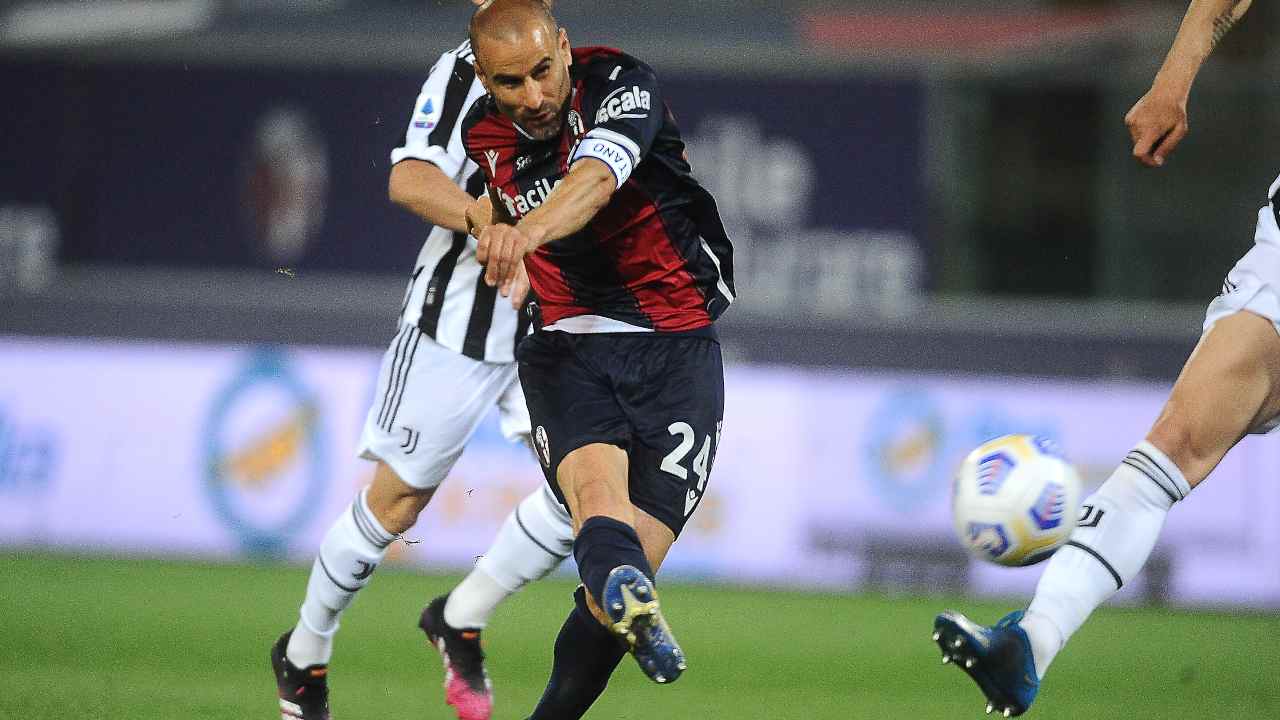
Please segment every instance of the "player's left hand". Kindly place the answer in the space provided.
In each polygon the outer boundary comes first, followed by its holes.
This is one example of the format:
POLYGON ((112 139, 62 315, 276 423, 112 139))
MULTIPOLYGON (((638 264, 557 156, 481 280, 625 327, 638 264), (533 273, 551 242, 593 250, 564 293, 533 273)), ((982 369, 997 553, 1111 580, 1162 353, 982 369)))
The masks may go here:
POLYGON ((485 283, 491 287, 505 287, 512 283, 518 267, 522 265, 524 257, 531 241, 520 227, 503 224, 494 224, 484 228, 479 237, 476 253, 477 261, 485 267, 485 283))
POLYGON ((1134 143, 1132 153, 1135 159, 1149 167, 1162 167, 1167 157, 1187 134, 1189 130, 1185 94, 1166 87, 1157 82, 1133 107, 1125 116, 1125 122, 1134 143))

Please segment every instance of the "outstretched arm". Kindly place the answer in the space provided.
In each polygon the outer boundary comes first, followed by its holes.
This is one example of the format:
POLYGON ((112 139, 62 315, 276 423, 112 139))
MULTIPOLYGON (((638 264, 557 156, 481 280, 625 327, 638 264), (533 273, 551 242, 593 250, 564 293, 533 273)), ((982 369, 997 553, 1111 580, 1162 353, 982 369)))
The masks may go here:
POLYGON ((571 235, 584 227, 607 203, 618 186, 615 174, 604 162, 592 157, 586 157, 575 162, 568 173, 542 205, 527 214, 516 226, 492 225, 480 234, 476 257, 485 267, 485 281, 492 286, 505 284, 516 274, 526 254, 531 253, 543 244, 571 235))
POLYGON ((1159 167, 1189 131, 1186 108, 1192 84, 1204 61, 1220 41, 1250 7, 1252 0, 1192 0, 1169 52, 1150 89, 1126 115, 1125 121, 1134 143, 1132 154, 1137 160, 1148 167, 1159 167))

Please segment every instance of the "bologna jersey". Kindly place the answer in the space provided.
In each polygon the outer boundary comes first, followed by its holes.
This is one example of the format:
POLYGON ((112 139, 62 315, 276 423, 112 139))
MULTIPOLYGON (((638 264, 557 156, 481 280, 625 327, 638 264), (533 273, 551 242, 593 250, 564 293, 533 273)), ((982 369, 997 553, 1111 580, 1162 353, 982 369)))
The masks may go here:
MULTIPOLYGON (((403 303, 401 322, 449 349, 476 360, 502 363, 514 361, 514 346, 530 329, 529 317, 512 309, 509 301, 483 282, 482 269, 475 259, 475 242, 468 234, 438 227, 432 229, 418 256, 403 303)), ((391 164, 416 159, 434 164, 474 198, 483 193, 484 177, 465 154, 459 129, 466 110, 485 93, 482 84, 476 79, 469 41, 442 55, 430 72, 414 104, 403 145, 391 152, 391 164)), ((396 356, 412 357, 417 335, 402 330, 396 356)))
POLYGON ((606 47, 574 49, 570 96, 560 136, 543 142, 532 138, 496 108, 491 95, 474 104, 461 127, 468 156, 482 169, 509 213, 518 220, 544 202, 575 161, 589 156, 605 163, 615 174, 617 189, 606 206, 578 233, 544 244, 525 261, 540 309, 543 328, 573 332, 645 331, 682 332, 709 326, 733 301, 732 248, 711 195, 693 179, 681 136, 652 69, 634 58, 606 47))

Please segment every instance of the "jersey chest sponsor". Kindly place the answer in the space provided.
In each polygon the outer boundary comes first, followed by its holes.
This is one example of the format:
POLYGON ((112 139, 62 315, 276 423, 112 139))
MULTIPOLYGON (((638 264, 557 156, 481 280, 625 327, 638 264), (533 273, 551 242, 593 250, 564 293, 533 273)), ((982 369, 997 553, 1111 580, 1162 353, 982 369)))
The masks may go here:
POLYGON ((613 120, 625 118, 636 119, 642 119, 646 117, 651 109, 651 95, 649 91, 641 90, 637 85, 630 88, 625 87, 616 89, 603 99, 595 117, 595 124, 598 125, 613 120))
POLYGON ((532 188, 522 193, 517 193, 513 196, 507 193, 505 189, 499 188, 499 194, 509 214, 518 219, 534 209, 542 205, 553 190, 562 182, 564 178, 560 177, 553 181, 547 178, 541 178, 535 182, 532 188))

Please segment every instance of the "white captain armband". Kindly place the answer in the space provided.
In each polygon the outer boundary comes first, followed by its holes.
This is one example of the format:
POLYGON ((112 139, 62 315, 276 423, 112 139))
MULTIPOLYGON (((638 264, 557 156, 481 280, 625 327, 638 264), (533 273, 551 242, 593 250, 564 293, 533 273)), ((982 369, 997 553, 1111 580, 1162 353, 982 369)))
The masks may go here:
POLYGON ((596 128, 586 134, 582 139, 572 159, 571 164, 581 158, 592 157, 604 162, 614 173, 618 188, 623 187, 638 161, 638 146, 624 135, 599 128, 596 128))

